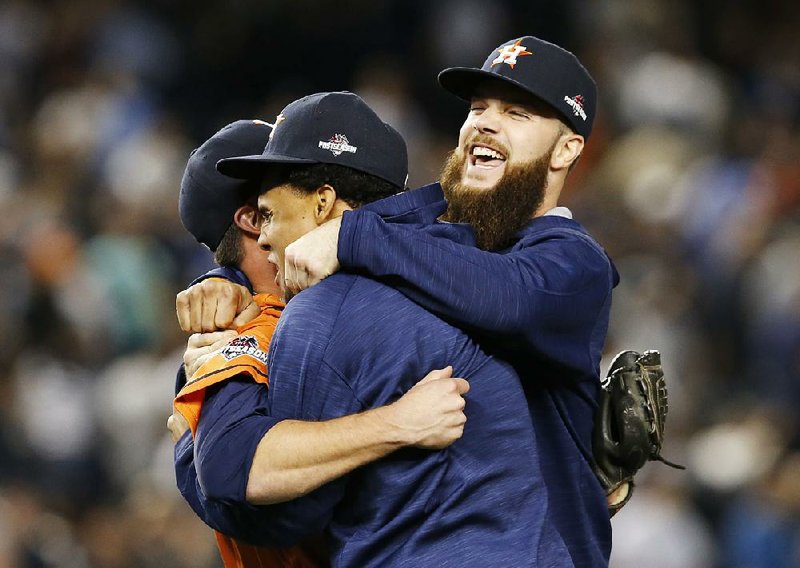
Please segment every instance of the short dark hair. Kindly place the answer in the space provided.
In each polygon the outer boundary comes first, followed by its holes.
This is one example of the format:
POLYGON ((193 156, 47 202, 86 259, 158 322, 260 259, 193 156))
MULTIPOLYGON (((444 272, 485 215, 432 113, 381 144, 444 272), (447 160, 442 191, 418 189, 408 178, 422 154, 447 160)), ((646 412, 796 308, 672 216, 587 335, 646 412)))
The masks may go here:
POLYGON ((306 166, 297 166, 287 167, 281 176, 283 181, 299 188, 305 192, 311 192, 326 184, 332 186, 336 191, 338 197, 347 203, 350 207, 357 208, 365 204, 394 195, 404 189, 379 177, 337 164, 318 163, 306 166))
POLYGON ((214 261, 220 266, 226 266, 239 267, 244 258, 244 250, 242 244, 243 233, 235 223, 231 223, 223 236, 214 252, 214 261))

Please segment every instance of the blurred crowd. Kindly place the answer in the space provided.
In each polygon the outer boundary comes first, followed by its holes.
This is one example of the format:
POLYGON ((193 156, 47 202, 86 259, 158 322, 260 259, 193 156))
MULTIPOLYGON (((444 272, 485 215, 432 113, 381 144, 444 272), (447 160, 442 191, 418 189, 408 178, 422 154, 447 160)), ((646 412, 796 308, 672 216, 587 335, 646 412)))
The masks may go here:
POLYGON ((687 466, 685 473, 652 462, 641 472, 633 501, 614 519, 614 568, 786 568, 800 565, 800 256, 800 8, 793 0, 524 0, 338 0, 237 0, 223 3, 156 0, 5 0, 0 5, 0 394, 0 567, 216 567, 219 563, 211 534, 192 514, 175 489, 171 445, 165 426, 184 341, 174 318, 174 294, 211 265, 210 254, 185 233, 176 214, 179 182, 189 152, 224 124, 241 117, 272 119, 288 101, 310 92, 348 89, 361 95, 408 139, 412 186, 436 180, 444 154, 453 146, 467 106, 437 88, 436 73, 449 65, 478 65, 500 41, 532 33, 575 51, 598 81, 601 106, 588 148, 568 183, 564 202, 610 252, 621 274, 602 372, 615 352, 625 348, 661 350, 671 396, 664 456, 687 466))

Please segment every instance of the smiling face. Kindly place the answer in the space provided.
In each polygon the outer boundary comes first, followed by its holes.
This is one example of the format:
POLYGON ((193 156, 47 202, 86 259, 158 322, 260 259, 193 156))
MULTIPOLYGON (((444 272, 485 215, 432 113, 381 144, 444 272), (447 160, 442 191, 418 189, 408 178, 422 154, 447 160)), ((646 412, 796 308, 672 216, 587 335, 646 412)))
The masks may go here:
POLYGON ((500 250, 513 243, 519 230, 527 224, 537 211, 551 207, 559 192, 559 177, 563 175, 563 154, 554 154, 561 143, 570 137, 568 130, 550 107, 506 84, 491 81, 472 100, 469 114, 460 132, 458 147, 449 155, 441 176, 441 185, 448 202, 446 220, 472 225, 478 247, 487 250, 500 250), (550 201, 546 201, 549 189, 550 201))
POLYGON ((258 199, 258 210, 263 219, 258 244, 265 250, 269 250, 269 261, 277 266, 276 281, 285 293, 283 272, 285 251, 287 246, 302 236, 318 226, 318 220, 315 214, 317 207, 317 195, 300 190, 289 184, 283 184, 272 188, 261 194, 258 199))
POLYGON ((539 159, 551 150, 562 132, 563 124, 554 110, 544 103, 510 85, 500 82, 489 82, 477 90, 476 95, 472 97, 468 116, 461 128, 456 155, 462 160, 461 181, 464 187, 479 191, 493 188, 511 167, 529 164, 539 159))

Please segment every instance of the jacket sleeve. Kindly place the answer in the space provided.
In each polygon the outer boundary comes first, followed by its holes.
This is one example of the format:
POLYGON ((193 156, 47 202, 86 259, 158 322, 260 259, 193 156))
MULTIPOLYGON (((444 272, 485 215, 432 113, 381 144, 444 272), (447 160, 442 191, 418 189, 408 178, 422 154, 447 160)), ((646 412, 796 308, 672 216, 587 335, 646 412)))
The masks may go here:
POLYGON ((175 447, 175 466, 178 489, 195 514, 211 528, 231 536, 236 536, 248 542, 255 537, 252 533, 252 525, 248 518, 255 516, 255 508, 239 508, 229 503, 220 502, 206 497, 198 481, 197 472, 194 465, 194 443, 188 430, 178 442, 175 447))
POLYGON ((175 445, 174 452, 174 461, 177 485, 181 494, 192 509, 201 519, 205 521, 205 517, 204 508, 202 502, 203 498, 199 491, 197 484, 197 475, 194 466, 194 446, 190 431, 188 429, 175 445))
POLYGON ((344 215, 339 240, 338 255, 341 265, 349 270, 364 271, 377 278, 387 279, 411 299, 459 326, 486 333, 525 337, 528 345, 536 348, 540 334, 559 333, 585 325, 587 313, 594 317, 605 301, 612 285, 610 262, 601 248, 577 230, 551 229, 524 239, 507 253, 488 252, 443 238, 412 226, 387 222, 374 212, 360 210, 344 215))
POLYGON ((199 485, 207 499, 234 504, 246 503, 245 495, 248 477, 256 447, 263 437, 277 422, 266 413, 267 387, 248 378, 234 377, 211 387, 207 390, 195 437, 195 461, 199 485))
POLYGON ((319 532, 327 526, 340 493, 339 483, 330 484, 293 501, 268 506, 253 506, 246 501, 246 486, 256 447, 263 437, 279 420, 270 416, 266 409, 267 390, 264 386, 245 379, 231 379, 208 391, 194 442, 194 460, 196 468, 196 483, 191 487, 191 474, 184 476, 184 486, 191 506, 209 526, 227 535, 255 545, 268 546, 289 546, 319 532))
MULTIPOLYGON (((202 496, 197 485, 197 475, 194 463, 194 444, 191 431, 187 429, 175 445, 174 450, 174 463, 177 486, 182 496, 197 515, 206 522, 202 496)), ((186 382, 185 368, 182 364, 177 373, 175 390, 176 394, 182 389, 186 382)))

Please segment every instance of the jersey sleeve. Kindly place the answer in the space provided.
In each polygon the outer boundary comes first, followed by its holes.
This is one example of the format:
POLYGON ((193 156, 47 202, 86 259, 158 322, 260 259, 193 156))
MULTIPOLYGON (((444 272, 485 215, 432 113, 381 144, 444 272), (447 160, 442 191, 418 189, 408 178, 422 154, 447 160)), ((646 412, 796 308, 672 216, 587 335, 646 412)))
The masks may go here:
POLYGON ((186 418, 194 435, 198 426, 206 397, 206 389, 237 376, 248 376, 254 383, 269 384, 266 364, 268 347, 278 318, 266 317, 262 314, 251 327, 241 328, 238 336, 232 339, 199 367, 178 393, 173 403, 174 409, 186 418))

